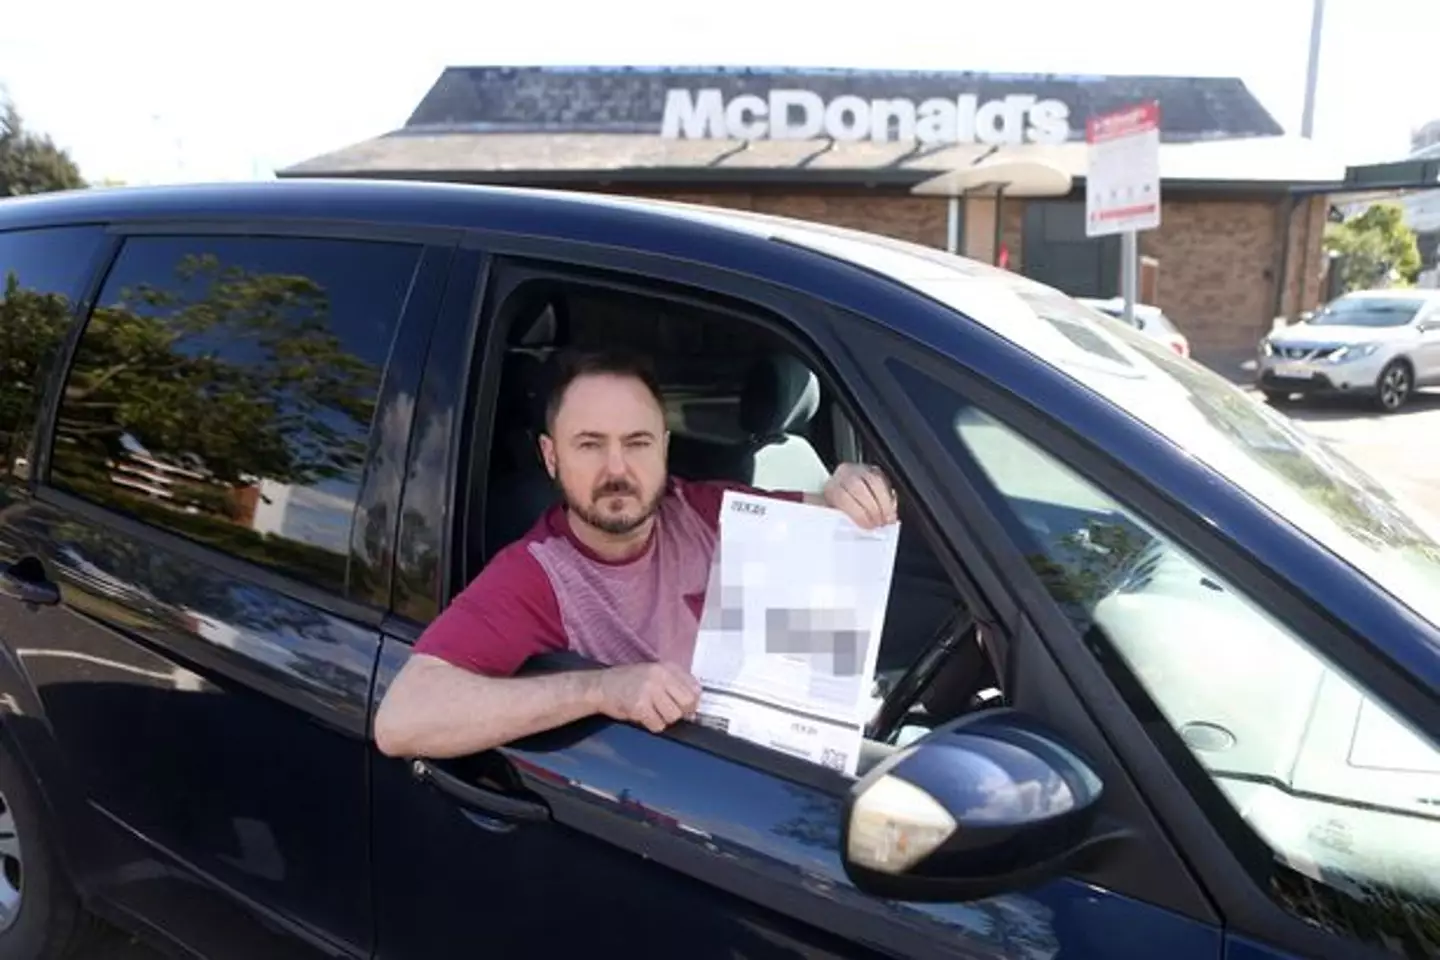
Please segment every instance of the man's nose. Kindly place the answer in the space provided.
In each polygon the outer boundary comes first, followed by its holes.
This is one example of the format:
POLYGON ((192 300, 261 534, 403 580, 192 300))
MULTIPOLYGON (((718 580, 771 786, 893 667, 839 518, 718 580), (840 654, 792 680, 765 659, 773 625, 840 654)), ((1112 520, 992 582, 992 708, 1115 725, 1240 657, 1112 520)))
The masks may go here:
POLYGON ((617 443, 609 446, 606 466, 607 472, 613 476, 623 476, 628 473, 628 465, 625 457, 623 444, 617 443))

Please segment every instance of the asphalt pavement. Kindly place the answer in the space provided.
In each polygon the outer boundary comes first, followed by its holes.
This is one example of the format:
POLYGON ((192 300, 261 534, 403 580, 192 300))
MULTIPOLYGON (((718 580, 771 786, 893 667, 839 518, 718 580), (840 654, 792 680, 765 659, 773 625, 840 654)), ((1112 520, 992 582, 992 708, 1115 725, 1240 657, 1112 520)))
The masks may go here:
POLYGON ((1440 389, 1418 392, 1406 406, 1396 413, 1384 414, 1365 407, 1362 400, 1309 400, 1289 403, 1280 409, 1306 429, 1331 444, 1345 457, 1401 497, 1440 521, 1440 441, 1440 389))

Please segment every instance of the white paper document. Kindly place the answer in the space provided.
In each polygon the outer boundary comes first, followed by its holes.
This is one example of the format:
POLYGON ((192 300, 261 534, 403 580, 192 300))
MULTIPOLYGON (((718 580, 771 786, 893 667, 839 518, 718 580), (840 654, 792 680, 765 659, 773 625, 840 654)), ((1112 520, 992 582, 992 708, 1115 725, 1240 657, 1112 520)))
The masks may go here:
POLYGON ((899 524, 864 530, 838 510, 729 491, 723 498, 719 541, 691 668, 703 689, 697 712, 701 723, 737 736, 853 775, 857 768, 862 731, 874 708, 871 694, 898 542, 899 524))

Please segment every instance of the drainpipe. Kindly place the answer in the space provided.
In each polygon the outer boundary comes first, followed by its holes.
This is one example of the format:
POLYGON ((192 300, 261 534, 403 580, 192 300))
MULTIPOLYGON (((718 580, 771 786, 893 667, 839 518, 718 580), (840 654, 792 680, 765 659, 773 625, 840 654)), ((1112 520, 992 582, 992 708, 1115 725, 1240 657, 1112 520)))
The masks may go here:
POLYGON ((1294 194, 1289 194, 1282 203, 1283 217, 1280 242, 1281 246, 1277 281, 1274 293, 1271 326, 1275 324, 1277 318, 1283 314, 1285 303, 1285 295, 1288 289, 1288 275, 1290 244, 1294 212, 1303 198, 1294 194))
POLYGON ((1304 312, 1306 300, 1305 294, 1310 266, 1309 253, 1313 235, 1313 213, 1312 206, 1313 198, 1306 197, 1304 202, 1306 217, 1304 228, 1304 243, 1298 280, 1296 312, 1304 312))
POLYGON ((1003 199, 1005 183, 997 184, 994 203, 994 219, 992 265, 999 265, 1001 250, 1003 243, 1003 199))

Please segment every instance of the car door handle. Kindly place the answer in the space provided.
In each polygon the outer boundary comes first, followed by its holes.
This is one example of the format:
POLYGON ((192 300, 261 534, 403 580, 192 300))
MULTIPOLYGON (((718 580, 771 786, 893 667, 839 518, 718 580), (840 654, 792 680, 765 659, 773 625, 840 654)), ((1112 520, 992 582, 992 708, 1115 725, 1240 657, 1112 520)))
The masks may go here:
POLYGON ((429 783, 442 792, 457 800, 464 805, 507 820, 522 821, 542 821, 550 819, 550 811, 544 804, 507 795, 469 783, 423 760, 416 759, 411 762, 411 774, 418 780, 429 783))
POLYGON ((40 572, 36 563, 33 570, 22 569, 25 565, 23 560, 21 564, 8 564, 0 565, 0 594, 31 605, 55 605, 59 603, 60 595, 59 587, 40 572))

